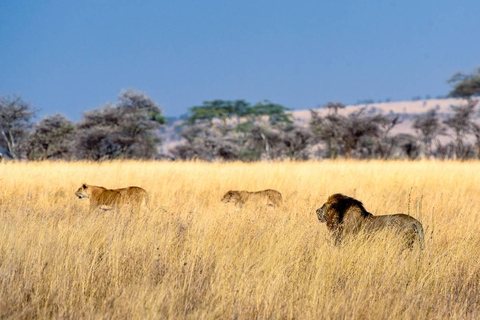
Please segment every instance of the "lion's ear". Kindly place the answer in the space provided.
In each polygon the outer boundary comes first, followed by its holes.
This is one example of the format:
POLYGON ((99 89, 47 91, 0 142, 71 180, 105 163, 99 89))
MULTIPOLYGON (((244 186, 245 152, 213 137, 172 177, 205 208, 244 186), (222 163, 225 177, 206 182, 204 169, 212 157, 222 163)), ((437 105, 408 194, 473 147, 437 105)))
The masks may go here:
POLYGON ((86 189, 87 187, 86 183, 85 182, 82 186, 83 189, 86 189))

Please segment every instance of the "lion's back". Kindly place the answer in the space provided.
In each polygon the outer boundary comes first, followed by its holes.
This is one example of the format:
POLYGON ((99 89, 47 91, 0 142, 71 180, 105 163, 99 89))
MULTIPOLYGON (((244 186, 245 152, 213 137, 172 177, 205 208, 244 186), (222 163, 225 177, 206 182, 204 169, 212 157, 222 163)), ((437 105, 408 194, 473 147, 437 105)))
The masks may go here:
POLYGON ((140 187, 133 186, 131 187, 124 188, 120 189, 117 189, 121 196, 123 201, 125 202, 140 203, 143 201, 147 202, 148 196, 146 190, 140 187))
POLYGON ((378 215, 369 217, 370 222, 369 224, 374 228, 392 227, 399 228, 408 228, 419 223, 419 221, 413 217, 405 214, 399 213, 400 214, 384 215, 378 215))
POLYGON ((121 198, 121 194, 117 190, 103 189, 104 190, 99 190, 96 192, 92 193, 91 200, 100 205, 114 206, 119 204, 118 203, 120 202, 121 198))
POLYGON ((417 240, 424 248, 424 232, 423 227, 420 221, 409 215, 400 213, 398 214, 386 215, 372 216, 367 219, 366 228, 369 231, 373 231, 385 229, 392 229, 408 237, 411 241, 417 240))
POLYGON ((271 189, 268 189, 264 191, 267 193, 268 197, 275 205, 279 205, 282 203, 283 199, 281 194, 279 191, 271 189))
POLYGON ((268 204, 272 204, 275 206, 279 206, 282 202, 282 196, 280 192, 272 189, 267 189, 265 190, 253 192, 249 194, 249 197, 258 200, 256 201, 264 200, 268 202, 268 204))

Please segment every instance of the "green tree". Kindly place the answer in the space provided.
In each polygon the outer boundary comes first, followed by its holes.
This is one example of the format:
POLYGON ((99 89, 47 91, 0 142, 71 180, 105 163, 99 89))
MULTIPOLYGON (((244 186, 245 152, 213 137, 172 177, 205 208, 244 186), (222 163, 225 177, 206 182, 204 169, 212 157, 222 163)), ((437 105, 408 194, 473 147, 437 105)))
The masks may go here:
POLYGON ((242 117, 248 114, 250 108, 251 108, 250 104, 243 100, 235 100, 231 101, 227 100, 215 100, 211 101, 205 101, 202 106, 195 106, 189 109, 190 116, 187 119, 187 124, 193 125, 199 122, 199 121, 209 123, 212 128, 219 131, 222 135, 226 135, 228 131, 228 120, 235 117, 242 117), (217 124, 215 120, 221 121, 217 124))
POLYGON ((334 110, 334 113, 335 115, 338 114, 338 110, 340 109, 344 109, 346 107, 343 103, 336 101, 326 102, 325 108, 326 108, 330 110, 334 110))
POLYGON ((285 107, 279 104, 273 103, 267 100, 264 100, 247 109, 247 115, 252 116, 259 120, 266 117, 270 125, 275 125, 281 123, 292 123, 291 115, 287 114, 288 108, 285 107))
POLYGON ((480 68, 478 68, 469 74, 465 74, 460 72, 455 73, 448 81, 453 87, 453 88, 448 95, 452 97, 457 97, 469 99, 473 96, 480 95, 480 68))
POLYGON ((190 108, 188 117, 184 123, 182 134, 186 141, 183 145, 177 146, 173 152, 175 156, 185 159, 198 158, 208 160, 218 159, 254 161, 264 157, 268 159, 279 156, 285 151, 281 147, 280 126, 292 123, 290 116, 286 112, 287 108, 266 100, 253 105, 243 100, 214 100, 204 102, 202 106, 197 106, 190 108))
POLYGON ((273 103, 267 100, 264 100, 252 106, 247 109, 247 114, 244 122, 237 125, 236 132, 240 134, 241 143, 246 154, 262 156, 267 160, 280 157, 285 150, 285 146, 282 142, 281 133, 285 126, 293 124, 291 119, 291 115, 286 113, 287 108, 279 104, 273 103))

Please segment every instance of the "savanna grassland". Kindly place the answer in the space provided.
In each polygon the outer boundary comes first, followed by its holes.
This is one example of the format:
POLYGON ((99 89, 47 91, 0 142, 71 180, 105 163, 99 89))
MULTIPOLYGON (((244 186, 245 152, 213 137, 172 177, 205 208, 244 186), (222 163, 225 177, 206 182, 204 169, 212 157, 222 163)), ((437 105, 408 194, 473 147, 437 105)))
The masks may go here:
POLYGON ((148 162, 58 163, 0 163, 0 318, 70 318, 243 319, 480 319, 480 162, 384 162, 324 161, 300 163, 221 164, 148 162), (388 235, 355 241, 339 246, 334 246, 324 224, 318 223, 315 212, 331 194, 339 192, 358 198, 373 214, 408 213, 424 223, 426 250, 402 250, 396 238, 388 235), (73 194, 83 182, 113 188, 135 185, 146 189, 150 196, 150 209, 136 214, 111 211, 88 213, 88 199, 78 200, 73 194), (241 210, 219 201, 228 189, 260 190, 267 188, 278 189, 284 195, 284 207, 278 209, 249 207, 241 210))

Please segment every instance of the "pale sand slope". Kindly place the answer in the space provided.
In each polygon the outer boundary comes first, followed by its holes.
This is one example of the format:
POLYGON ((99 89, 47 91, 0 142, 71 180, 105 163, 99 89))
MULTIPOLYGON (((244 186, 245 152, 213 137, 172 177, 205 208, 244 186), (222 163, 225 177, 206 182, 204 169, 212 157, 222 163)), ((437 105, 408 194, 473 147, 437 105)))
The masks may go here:
MULTIPOLYGON (((450 99, 435 99, 412 101, 402 101, 378 103, 353 105, 349 105, 344 109, 338 109, 338 115, 348 115, 354 112, 358 112, 363 108, 367 108, 364 112, 373 114, 378 113, 385 115, 400 115, 402 122, 395 127, 390 134, 406 133, 415 134, 415 131, 412 127, 413 121, 413 117, 425 113, 434 108, 442 121, 446 119, 453 114, 451 106, 459 106, 467 104, 465 99, 448 98, 450 99)), ((297 110, 291 112, 296 122, 308 125, 311 118, 311 114, 310 110, 297 110)), ((317 112, 323 117, 334 111, 324 108, 312 109, 317 112)), ((445 142, 451 140, 449 136, 440 137, 441 142, 445 142)), ((478 99, 476 108, 479 108, 480 102, 478 99)), ((478 120, 479 115, 475 116, 478 120)), ((449 135, 452 132, 447 131, 449 135)))

